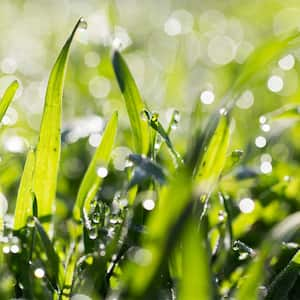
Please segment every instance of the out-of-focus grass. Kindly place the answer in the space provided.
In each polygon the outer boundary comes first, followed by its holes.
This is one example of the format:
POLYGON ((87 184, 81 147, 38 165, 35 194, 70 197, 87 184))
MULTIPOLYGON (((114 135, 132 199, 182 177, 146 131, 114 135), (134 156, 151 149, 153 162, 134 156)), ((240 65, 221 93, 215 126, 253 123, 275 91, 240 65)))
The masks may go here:
POLYGON ((1 115, 0 150, 0 221, 0 298, 53 299, 76 299, 84 296, 93 299, 253 299, 299 299, 299 192, 299 46, 299 4, 295 1, 280 2, 271 0, 249 3, 238 1, 187 1, 183 4, 172 1, 102 1, 46 1, 42 3, 4 0, 0 5, 0 32, 5 43, 0 44, 0 93, 4 95, 0 104, 1 115), (87 29, 78 27, 66 74, 66 65, 70 44, 79 22, 65 45, 51 73, 44 105, 43 99, 51 67, 71 25, 77 15, 85 15, 89 25, 87 29), (53 226, 53 234, 49 235, 49 221, 53 226), (46 225, 42 219, 51 216, 46 225), (65 75, 64 97, 62 90, 65 75))

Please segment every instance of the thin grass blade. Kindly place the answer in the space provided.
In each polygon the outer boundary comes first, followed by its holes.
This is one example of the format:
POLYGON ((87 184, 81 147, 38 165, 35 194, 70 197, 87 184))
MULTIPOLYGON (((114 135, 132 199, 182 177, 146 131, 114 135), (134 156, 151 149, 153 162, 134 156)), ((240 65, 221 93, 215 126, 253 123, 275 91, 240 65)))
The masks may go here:
POLYGON ((112 61, 114 70, 119 86, 124 98, 133 134, 134 150, 139 154, 143 154, 147 155, 150 143, 150 135, 148 126, 147 121, 142 118, 143 113, 146 108, 144 103, 141 97, 136 84, 125 61, 119 52, 115 50, 112 61))
POLYGON ((103 168, 107 168, 111 155, 117 131, 118 118, 118 114, 119 113, 115 112, 108 123, 105 130, 101 141, 96 151, 80 185, 75 204, 73 211, 73 216, 76 221, 79 221, 82 216, 83 210, 84 208, 88 210, 89 203, 95 196, 102 181, 102 177, 97 175, 97 170, 99 167, 103 168))
POLYGON ((36 152, 36 165, 33 180, 33 188, 37 198, 40 218, 50 218, 52 214, 53 204, 55 199, 58 169, 60 157, 61 139, 60 135, 61 129, 62 98, 63 94, 63 90, 66 73, 69 54, 71 44, 76 31, 83 22, 81 18, 75 26, 70 36, 63 47, 54 65, 49 78, 43 114, 41 123, 39 139, 36 152))
POLYGON ((19 86, 19 84, 17 80, 14 80, 8 87, 5 92, 0 102, 0 122, 4 116, 6 112, 8 107, 13 99, 19 86))

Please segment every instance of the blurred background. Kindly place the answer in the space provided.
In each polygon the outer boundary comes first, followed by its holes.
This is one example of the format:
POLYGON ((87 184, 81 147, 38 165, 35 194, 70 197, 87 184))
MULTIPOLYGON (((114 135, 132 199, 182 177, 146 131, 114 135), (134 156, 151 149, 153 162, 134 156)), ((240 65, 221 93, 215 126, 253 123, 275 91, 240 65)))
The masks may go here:
MULTIPOLYGON (((223 97, 232 85, 243 64, 252 51, 269 38, 283 34, 295 28, 300 29, 300 5, 298 0, 255 0, 251 1, 231 0, 163 0, 159 1, 141 0, 14 0, 0 0, 0 96, 15 77, 22 83, 17 96, 9 108, 1 126, 0 157, 0 185, 2 203, 7 197, 10 212, 14 206, 17 185, 23 168, 24 160, 28 147, 36 144, 47 82, 49 73, 62 46, 79 17, 83 16, 88 24, 87 30, 82 29, 77 35, 72 47, 63 100, 63 144, 58 191, 60 200, 57 204, 61 216, 67 215, 74 200, 80 180, 92 153, 100 141, 103 127, 114 110, 119 110, 120 128, 113 160, 114 168, 120 171, 124 169, 126 155, 131 152, 129 124, 124 104, 111 67, 111 55, 113 46, 121 49, 140 89, 142 95, 151 110, 159 113, 162 123, 166 125, 173 109, 178 109, 182 119, 172 137, 178 151, 184 154, 193 131, 198 124, 191 123, 192 111, 199 110, 197 121, 201 126, 219 105, 223 97)), ((266 178, 259 183, 268 185, 275 178, 292 182, 285 193, 297 207, 300 197, 296 194, 299 187, 300 136, 298 124, 288 128, 282 125, 272 128, 263 122, 261 116, 286 104, 299 102, 299 74, 300 45, 290 49, 260 73, 256 81, 248 85, 236 103, 234 114, 232 149, 240 148, 247 152, 243 163, 266 178)), ((244 203, 250 212, 254 209, 255 190, 249 191, 249 185, 236 187, 234 182, 224 183, 224 188, 232 192, 237 200, 248 199, 244 203)), ((275 212, 282 205, 272 204, 275 212)))

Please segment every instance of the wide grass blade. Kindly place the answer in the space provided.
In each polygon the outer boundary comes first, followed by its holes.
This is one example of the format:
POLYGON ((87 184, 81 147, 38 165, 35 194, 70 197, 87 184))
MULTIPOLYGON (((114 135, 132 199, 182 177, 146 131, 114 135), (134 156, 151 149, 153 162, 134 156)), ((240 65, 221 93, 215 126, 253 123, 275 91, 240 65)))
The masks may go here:
POLYGON ((5 114, 7 110, 7 109, 11 102, 19 86, 19 84, 17 80, 14 80, 8 87, 5 92, 0 102, 0 121, 1 121, 5 114))
POLYGON ((207 246, 201 229, 199 230, 196 220, 192 217, 187 224, 183 235, 182 246, 182 276, 179 287, 179 300, 199 299, 208 300, 213 299, 212 294, 212 277, 210 273, 208 251, 207 246))
POLYGON ((147 121, 142 118, 144 111, 146 108, 144 103, 141 97, 135 82, 125 61, 119 52, 115 50, 112 61, 115 74, 121 91, 125 100, 127 111, 131 125, 133 136, 134 147, 135 151, 139 154, 147 154, 149 149, 150 141, 150 135, 148 126, 147 121))
POLYGON ((288 299, 288 295, 290 290, 294 285, 299 275, 300 269, 300 250, 298 250, 286 267, 279 273, 271 284, 266 299, 269 300, 281 300, 288 299))
POLYGON ((80 19, 75 26, 70 36, 63 47, 54 65, 49 78, 43 114, 41 123, 39 139, 36 152, 36 164, 33 179, 33 188, 37 198, 40 218, 50 218, 52 213, 53 205, 55 199, 56 191, 57 177, 60 157, 61 139, 60 135, 61 129, 62 98, 70 47, 75 33, 84 21, 80 19))
POLYGON ((32 202, 33 198, 32 187, 32 178, 35 165, 35 153, 33 149, 29 149, 26 160, 22 177, 20 183, 16 203, 15 213, 14 220, 14 230, 17 231, 21 229, 26 226, 27 219, 32 213, 32 202))
POLYGON ((171 182, 169 186, 165 187, 162 191, 158 208, 153 212, 148 221, 147 226, 147 233, 143 238, 141 248, 141 254, 146 257, 151 257, 150 261, 146 263, 140 262, 133 262, 128 264, 125 273, 125 278, 131 299, 147 299, 146 295, 152 294, 151 288, 152 284, 158 279, 157 276, 164 264, 167 265, 167 260, 165 259, 170 253, 176 244, 178 235, 183 228, 185 222, 191 211, 192 205, 191 205, 192 195, 191 197, 192 182, 187 171, 181 170, 171 182))
POLYGON ((199 186, 199 192, 202 194, 207 194, 211 192, 215 186, 224 168, 226 163, 227 153, 229 147, 230 137, 230 120, 228 114, 221 114, 218 119, 216 127, 211 136, 209 137, 208 142, 204 142, 205 146, 202 149, 203 152, 194 170, 194 176, 196 184, 199 186))
POLYGON ((97 175, 97 168, 107 168, 109 162, 115 139, 117 131, 118 118, 118 114, 119 113, 115 112, 108 123, 105 130, 101 141, 96 151, 80 185, 75 205, 73 211, 73 216, 76 221, 79 221, 82 216, 83 210, 88 208, 90 202, 95 196, 102 181, 101 174, 97 175))

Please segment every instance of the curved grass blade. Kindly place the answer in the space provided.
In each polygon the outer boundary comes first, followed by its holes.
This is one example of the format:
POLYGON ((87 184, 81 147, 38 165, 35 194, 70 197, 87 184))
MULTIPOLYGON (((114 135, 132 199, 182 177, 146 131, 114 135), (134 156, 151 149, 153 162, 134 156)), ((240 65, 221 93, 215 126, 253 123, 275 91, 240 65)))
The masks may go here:
POLYGON ((133 134, 134 147, 135 151, 139 154, 143 154, 147 155, 149 147, 150 141, 150 135, 148 126, 147 121, 142 119, 142 115, 146 107, 141 97, 135 82, 126 63, 119 52, 115 50, 112 61, 114 70, 119 86, 124 98, 133 134))
POLYGON ((268 113, 263 116, 265 118, 265 122, 287 121, 299 121, 300 119, 300 105, 298 104, 289 104, 291 105, 286 105, 280 108, 268 113))
POLYGON ((19 86, 19 84, 17 80, 14 80, 8 87, 5 92, 0 102, 0 121, 1 121, 5 114, 7 109, 11 102, 19 86))
POLYGON ((207 194, 211 192, 218 180, 225 166, 230 139, 230 135, 229 118, 227 114, 221 114, 219 117, 216 128, 213 132, 208 141, 207 146, 203 149, 203 153, 194 171, 194 175, 195 181, 199 188, 200 193, 207 194))
POLYGON ((167 146, 172 154, 176 162, 176 165, 177 167, 182 165, 183 163, 183 161, 180 155, 175 149, 168 134, 165 130, 160 122, 159 122, 157 113, 150 113, 150 112, 146 110, 144 111, 150 125, 156 132, 158 132, 161 137, 165 142, 167 146))
POLYGON ((258 74, 260 70, 264 69, 266 65, 267 65, 281 54, 285 50, 290 47, 293 41, 300 37, 300 33, 296 30, 286 34, 279 36, 273 37, 265 43, 256 49, 249 57, 243 67, 238 78, 237 79, 233 87, 233 91, 235 92, 241 89, 245 84, 249 82, 255 74, 258 74))
POLYGON ((298 250, 286 267, 279 273, 271 284, 267 295, 266 300, 281 300, 288 299, 290 289, 293 287, 299 275, 300 269, 300 250, 298 250))
POLYGON ((32 187, 32 178, 34 170, 35 164, 35 153, 33 149, 29 149, 26 160, 22 177, 20 183, 16 203, 15 213, 14 220, 14 231, 17 231, 21 229, 26 226, 27 219, 32 213, 32 202, 33 198, 32 187))
POLYGON ((41 123, 39 139, 36 152, 36 165, 33 178, 33 188, 37 198, 40 218, 50 218, 52 213, 53 204, 55 199, 58 169, 60 157, 61 139, 60 137, 61 125, 62 101, 64 82, 66 74, 68 60, 70 47, 75 33, 84 21, 80 19, 75 26, 71 34, 62 49, 52 69, 48 83, 43 115, 41 123))
POLYGON ((254 300, 258 299, 258 288, 265 278, 265 274, 266 272, 264 268, 266 262, 268 258, 277 253, 280 246, 283 241, 287 242, 300 228, 300 212, 296 212, 285 219, 274 227, 274 228, 263 243, 259 252, 254 261, 250 264, 246 273, 247 278, 239 288, 236 293, 235 299, 240 300, 248 299, 250 300, 254 300))
POLYGON ((108 123, 105 130, 101 141, 96 151, 80 185, 75 204, 73 211, 73 216, 76 221, 80 221, 84 209, 89 209, 89 205, 91 200, 93 200, 102 181, 102 177, 97 175, 97 169, 100 167, 107 168, 110 159, 111 153, 114 143, 115 137, 117 132, 118 114, 119 113, 115 112, 108 123))

